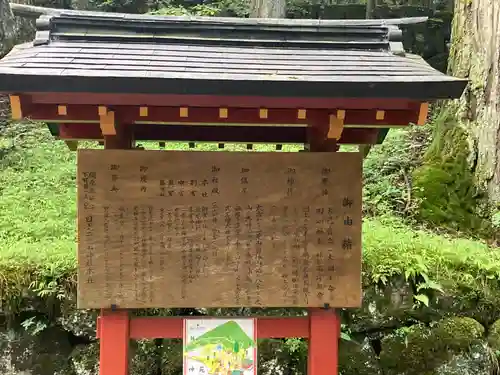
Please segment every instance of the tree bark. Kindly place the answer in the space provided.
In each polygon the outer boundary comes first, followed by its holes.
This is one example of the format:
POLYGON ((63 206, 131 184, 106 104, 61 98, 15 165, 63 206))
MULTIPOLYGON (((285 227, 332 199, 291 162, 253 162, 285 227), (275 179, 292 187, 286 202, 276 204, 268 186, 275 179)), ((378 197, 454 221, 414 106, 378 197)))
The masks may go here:
POLYGON ((8 0, 0 0, 0 58, 9 52, 15 44, 15 23, 14 16, 11 10, 10 5, 8 0))
POLYGON ((286 18, 286 0, 252 0, 251 5, 251 18, 286 18))
POLYGON ((366 14, 365 18, 368 19, 372 19, 373 17, 374 9, 375 11, 376 0, 367 0, 366 3, 366 14))
POLYGON ((487 193, 489 201, 500 211, 500 0, 456 0, 452 34, 452 44, 450 52, 449 71, 455 76, 468 78, 470 83, 461 99, 453 104, 456 106, 456 115, 459 123, 467 133, 470 149, 469 165, 475 177, 475 182, 479 188, 487 193))

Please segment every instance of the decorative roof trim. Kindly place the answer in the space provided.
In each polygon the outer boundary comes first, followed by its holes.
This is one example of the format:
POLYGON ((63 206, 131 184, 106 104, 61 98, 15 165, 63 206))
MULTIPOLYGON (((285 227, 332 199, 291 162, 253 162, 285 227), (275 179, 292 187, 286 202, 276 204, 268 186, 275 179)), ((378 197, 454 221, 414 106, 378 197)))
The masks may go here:
POLYGON ((37 29, 33 43, 34 46, 42 45, 50 43, 50 37, 52 24, 52 20, 53 16, 49 15, 41 15, 36 21, 36 29, 37 29))
POLYGON ((16 16, 32 17, 36 18, 42 15, 78 15, 82 16, 89 15, 97 15, 105 17, 150 20, 167 20, 179 22, 193 22, 191 21, 226 23, 250 24, 254 23, 263 24, 299 25, 304 26, 316 26, 323 25, 327 26, 333 24, 345 24, 362 26, 377 25, 407 25, 427 22, 428 17, 412 17, 388 19, 335 20, 293 19, 273 19, 251 18, 219 17, 183 16, 167 16, 145 15, 118 13, 112 13, 89 11, 84 11, 54 8, 48 8, 36 6, 14 3, 10 3, 10 7, 16 16))
POLYGON ((103 42, 177 43, 192 44, 233 45, 255 47, 279 47, 354 50, 385 50, 401 56, 405 53, 402 42, 402 31, 397 25, 426 21, 425 17, 413 19, 365 20, 304 20, 252 19, 184 16, 180 17, 123 14, 67 10, 57 10, 41 15, 37 21, 37 34, 34 42, 35 46, 47 44, 52 40, 103 42))

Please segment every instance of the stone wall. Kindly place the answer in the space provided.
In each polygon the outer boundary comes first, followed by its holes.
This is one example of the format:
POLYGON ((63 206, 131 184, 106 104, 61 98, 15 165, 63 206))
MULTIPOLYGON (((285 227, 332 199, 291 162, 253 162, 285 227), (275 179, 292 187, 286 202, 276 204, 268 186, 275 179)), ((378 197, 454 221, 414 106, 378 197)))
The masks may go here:
MULTIPOLYGON (((366 287, 362 309, 341 311, 344 334, 340 344, 340 375, 489 375, 498 370, 497 356, 500 352, 500 314, 493 305, 489 311, 479 299, 475 305, 455 304, 460 298, 451 295, 437 299, 430 307, 415 307, 411 287, 401 282, 382 288, 372 286, 366 287)), ((74 302, 42 299, 37 297, 23 302, 22 311, 12 316, 4 312, 3 319, 4 323, 0 336, 0 373, 12 375, 97 375, 99 346, 95 336, 96 312, 76 310, 74 302)), ((181 340, 158 339, 133 342, 131 346, 131 375, 175 375, 182 373, 181 340)), ((260 344, 259 374, 300 374, 304 371, 289 371, 290 360, 283 360, 280 341, 263 340, 260 344)), ((306 369, 306 359, 296 354, 295 362, 300 362, 294 369, 306 369)), ((175 314, 180 312, 168 311, 175 314)))

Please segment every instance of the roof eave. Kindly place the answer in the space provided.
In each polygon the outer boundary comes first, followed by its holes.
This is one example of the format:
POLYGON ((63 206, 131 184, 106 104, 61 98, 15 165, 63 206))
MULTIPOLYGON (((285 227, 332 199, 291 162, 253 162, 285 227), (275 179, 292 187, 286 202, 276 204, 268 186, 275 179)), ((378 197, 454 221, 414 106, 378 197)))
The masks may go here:
POLYGON ((447 77, 443 80, 413 81, 347 82, 343 81, 335 82, 296 81, 256 80, 243 81, 239 80, 211 79, 207 80, 195 79, 181 79, 130 77, 70 76, 54 76, 10 74, 5 74, 0 71, 0 92, 20 94, 26 92, 66 92, 97 93, 156 94, 201 95, 285 97, 294 92, 298 93, 293 97, 342 98, 405 98, 410 100, 431 101, 443 99, 455 99, 461 96, 467 84, 467 80, 447 77))

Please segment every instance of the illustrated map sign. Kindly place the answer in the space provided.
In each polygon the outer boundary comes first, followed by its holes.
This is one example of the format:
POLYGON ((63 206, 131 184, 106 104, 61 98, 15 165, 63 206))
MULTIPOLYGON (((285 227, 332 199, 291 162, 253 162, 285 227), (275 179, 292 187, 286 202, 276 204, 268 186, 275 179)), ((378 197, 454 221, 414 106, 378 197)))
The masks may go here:
POLYGON ((294 153, 159 151, 129 150, 79 150, 78 158, 78 307, 83 308, 108 308, 114 305, 119 308, 204 307, 318 307, 327 304, 332 307, 358 307, 361 301, 361 180, 362 158, 361 153, 294 153))
POLYGON ((184 319, 183 353, 184 357, 183 365, 184 375, 256 375, 257 361, 257 350, 256 325, 254 318, 229 320, 225 319, 184 319))

